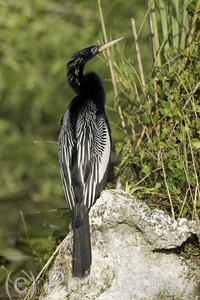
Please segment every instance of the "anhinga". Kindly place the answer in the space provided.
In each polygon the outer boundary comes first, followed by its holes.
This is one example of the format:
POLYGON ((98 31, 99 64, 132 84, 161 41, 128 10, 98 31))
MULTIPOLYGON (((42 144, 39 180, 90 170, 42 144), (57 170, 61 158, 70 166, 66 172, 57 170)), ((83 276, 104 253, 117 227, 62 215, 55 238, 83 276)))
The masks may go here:
POLYGON ((89 222, 89 210, 96 200, 100 195, 101 191, 105 188, 111 149, 111 145, 110 126, 105 111, 105 93, 101 79, 95 72, 91 71, 83 73, 84 65, 99 53, 122 39, 120 38, 100 46, 92 46, 75 53, 71 58, 67 64, 67 79, 69 85, 77 95, 71 102, 61 120, 61 129, 58 141, 59 147, 59 163, 61 176, 65 197, 71 210, 72 226, 74 234, 73 244, 72 273, 73 277, 77 277, 81 278, 90 273, 91 259, 91 248, 89 222))

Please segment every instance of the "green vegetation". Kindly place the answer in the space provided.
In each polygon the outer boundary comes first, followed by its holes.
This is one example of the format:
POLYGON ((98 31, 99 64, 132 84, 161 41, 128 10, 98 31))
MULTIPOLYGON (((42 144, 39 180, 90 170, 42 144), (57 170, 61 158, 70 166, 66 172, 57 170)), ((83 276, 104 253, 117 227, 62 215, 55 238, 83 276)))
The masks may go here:
MULTIPOLYGON (((196 1, 196 6, 191 6, 191 1, 172 1, 168 4, 164 1, 149 1, 149 23, 153 64, 151 74, 144 77, 142 67, 139 74, 135 71, 131 62, 125 62, 126 73, 122 72, 118 74, 124 99, 119 102, 123 105, 123 114, 126 128, 124 141, 116 143, 116 152, 122 154, 122 160, 120 165, 116 167, 116 171, 121 173, 126 183, 126 190, 142 199, 146 199, 152 206, 156 206, 165 210, 174 218, 183 217, 196 220, 199 224, 200 198, 200 91, 199 59, 200 51, 200 35, 198 29, 200 25, 198 16, 200 5, 200 1, 196 1)), ((138 53, 138 62, 140 65, 140 53, 138 53)))

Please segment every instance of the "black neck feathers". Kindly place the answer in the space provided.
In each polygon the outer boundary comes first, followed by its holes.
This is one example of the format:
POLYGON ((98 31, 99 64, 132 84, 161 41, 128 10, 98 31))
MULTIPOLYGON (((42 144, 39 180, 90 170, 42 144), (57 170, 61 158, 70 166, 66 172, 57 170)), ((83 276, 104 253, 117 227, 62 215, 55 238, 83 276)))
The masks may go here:
POLYGON ((67 65, 67 80, 69 85, 77 95, 84 95, 93 99, 97 99, 103 101, 104 103, 105 99, 105 94, 102 82, 100 77, 95 72, 91 71, 87 72, 84 75, 84 67, 86 63, 98 53, 97 51, 94 51, 99 48, 92 46, 75 53, 69 61, 67 65))

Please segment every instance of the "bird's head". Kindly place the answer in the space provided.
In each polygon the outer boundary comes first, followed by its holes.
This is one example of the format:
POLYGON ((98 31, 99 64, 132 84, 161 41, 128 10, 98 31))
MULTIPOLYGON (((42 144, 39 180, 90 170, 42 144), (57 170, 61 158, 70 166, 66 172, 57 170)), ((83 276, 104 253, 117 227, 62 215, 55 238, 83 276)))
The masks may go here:
POLYGON ((79 92, 80 88, 78 87, 81 85, 81 81, 83 73, 83 68, 86 63, 98 54, 100 53, 109 47, 113 45, 122 39, 124 37, 122 37, 112 41, 99 46, 91 46, 84 49, 75 53, 71 58, 67 64, 67 78, 70 85, 75 91, 79 92))
POLYGON ((79 65, 83 65, 85 64, 91 59, 103 51, 116 43, 122 39, 124 38, 122 37, 112 41, 99 46, 91 46, 86 48, 82 50, 77 52, 72 56, 67 65, 68 66, 68 70, 71 66, 74 67, 79 65))

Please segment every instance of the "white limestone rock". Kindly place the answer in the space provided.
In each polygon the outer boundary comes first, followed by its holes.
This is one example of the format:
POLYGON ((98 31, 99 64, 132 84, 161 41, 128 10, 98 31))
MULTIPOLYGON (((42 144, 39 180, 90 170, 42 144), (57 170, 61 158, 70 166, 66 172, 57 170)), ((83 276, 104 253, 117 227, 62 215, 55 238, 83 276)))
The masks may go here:
POLYGON ((184 300, 200 300, 200 272, 191 264, 175 254, 168 254, 152 251, 156 249, 170 249, 180 246, 190 236, 197 233, 197 226, 195 221, 188 221, 184 219, 173 220, 162 211, 156 210, 152 210, 144 203, 139 201, 127 194, 121 191, 111 190, 107 190, 102 192, 101 196, 92 208, 90 212, 90 218, 92 242, 92 259, 93 261, 90 276, 82 280, 71 278, 71 271, 72 230, 63 242, 60 251, 55 260, 54 264, 47 277, 48 278, 43 288, 46 292, 41 292, 40 300, 55 299, 69 299, 73 300, 78 299, 119 300, 124 299, 129 300, 161 300, 169 299, 184 300))

